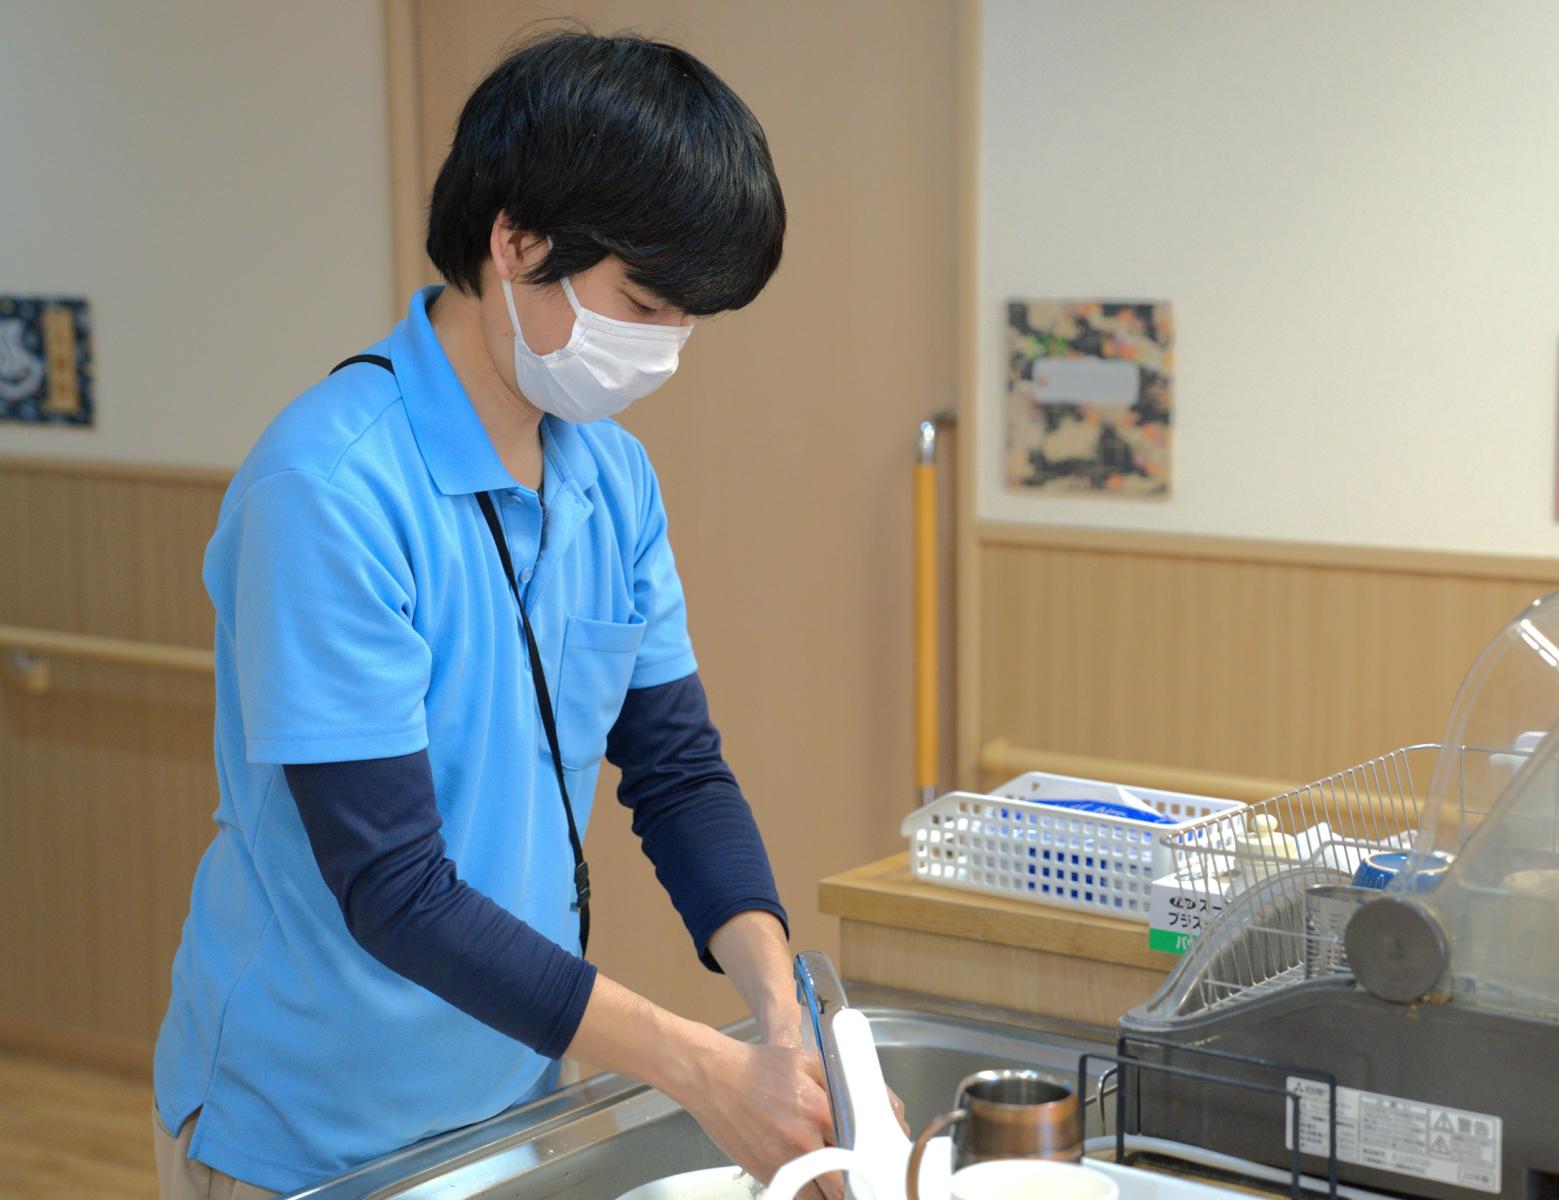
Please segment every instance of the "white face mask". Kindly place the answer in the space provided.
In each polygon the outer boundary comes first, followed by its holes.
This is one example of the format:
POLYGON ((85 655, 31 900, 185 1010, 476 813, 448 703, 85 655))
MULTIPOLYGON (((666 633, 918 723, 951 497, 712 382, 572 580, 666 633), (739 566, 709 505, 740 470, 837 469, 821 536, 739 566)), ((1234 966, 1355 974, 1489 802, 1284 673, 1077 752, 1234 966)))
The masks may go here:
POLYGON ((585 308, 579 303, 569 279, 563 279, 562 286, 576 317, 569 340, 560 350, 540 356, 529 348, 521 331, 510 281, 501 281, 514 336, 514 363, 518 387, 527 400, 540 410, 574 423, 586 423, 612 416, 662 385, 676 370, 681 349, 692 332, 692 325, 666 325, 619 321, 585 308))

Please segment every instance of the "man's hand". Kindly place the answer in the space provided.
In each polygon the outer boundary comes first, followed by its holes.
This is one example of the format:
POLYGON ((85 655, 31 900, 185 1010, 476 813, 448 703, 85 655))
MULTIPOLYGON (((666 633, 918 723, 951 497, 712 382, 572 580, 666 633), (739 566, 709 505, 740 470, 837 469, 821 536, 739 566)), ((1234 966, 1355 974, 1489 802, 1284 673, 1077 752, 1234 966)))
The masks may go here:
MULTIPOLYGON (((790 960, 780 923, 764 912, 746 912, 726 923, 711 940, 710 948, 749 1003, 765 1041, 755 1046, 729 1038, 705 1025, 680 1018, 598 974, 583 1017, 568 1052, 571 1057, 649 1083, 688 1110, 712 1140, 734 1162, 766 1184, 783 1163, 832 1143, 833 1123, 820 1059, 802 1049, 802 1016, 790 974, 790 960)), ((843 1200, 841 1176, 831 1175, 819 1180, 806 1195, 843 1200)), ((904 1127, 904 1107, 890 1091, 889 1098, 900 1125, 904 1127)))
MULTIPOLYGON (((763 1038, 764 1044, 794 1049, 803 1047, 802 1023, 805 1019, 798 1004, 787 1014, 774 1015, 766 1024, 763 1038)), ((905 1106, 900 1098, 890 1087, 887 1091, 890 1107, 902 1131, 908 1136, 913 1136, 907 1123, 905 1106)))
MULTIPOLYGON (((807 1016, 797 1000, 790 951, 780 922, 767 912, 747 911, 733 917, 710 937, 709 949, 748 1004, 767 1045, 798 1049, 807 1044, 803 1028, 807 1016)), ((843 1194, 842 1181, 837 1174, 821 1179, 816 1187, 830 1200, 843 1194)), ((887 1096, 895 1118, 906 1135, 910 1134, 902 1101, 890 1088, 887 1096)), ((802 1194, 805 1200, 815 1200, 816 1192, 810 1188, 802 1194)))
MULTIPOLYGON (((766 1184, 781 1164, 825 1145, 832 1137, 832 1118, 819 1059, 792 1046, 754 1045, 732 1039, 707 1026, 680 1018, 598 974, 583 1018, 568 1052, 570 1056, 648 1083, 688 1110, 718 1147, 738 1165, 766 1184)), ((829 1200, 840 1200, 843 1188, 823 1189, 829 1200)))
MULTIPOLYGON (((781 1165, 832 1142, 832 1118, 819 1060, 794 1048, 769 1045, 752 1045, 716 1034, 697 1058, 696 1082, 687 1096, 672 1096, 690 1112, 713 1142, 737 1164, 766 1184, 781 1165)), ((843 1195, 838 1183, 823 1194, 833 1200, 843 1195)))

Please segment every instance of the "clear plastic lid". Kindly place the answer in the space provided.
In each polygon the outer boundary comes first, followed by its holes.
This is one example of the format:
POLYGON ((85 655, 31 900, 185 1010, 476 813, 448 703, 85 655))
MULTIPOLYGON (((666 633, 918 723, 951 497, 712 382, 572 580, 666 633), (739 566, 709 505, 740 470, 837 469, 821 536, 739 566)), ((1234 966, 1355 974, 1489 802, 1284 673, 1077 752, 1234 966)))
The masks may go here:
MULTIPOLYGON (((1384 827, 1404 831, 1411 840, 1387 845, 1373 824, 1365 864, 1386 877, 1385 888, 1428 911, 1444 935, 1447 963, 1432 999, 1559 1022, 1559 592, 1537 601, 1510 621, 1483 650, 1463 680, 1440 745, 1407 748, 1290 794, 1306 802, 1339 792, 1350 812, 1390 816, 1384 827), (1417 754, 1434 755, 1427 794, 1410 785, 1417 754), (1404 797, 1424 796, 1422 805, 1404 803, 1404 797)), ((1140 1028, 1162 1028, 1205 1012, 1312 980, 1323 986, 1345 986, 1358 963, 1343 962, 1343 940, 1331 926, 1321 928, 1325 901, 1340 908, 1365 903, 1348 871, 1320 855, 1300 865, 1274 858, 1254 884, 1234 894, 1152 1000, 1132 1012, 1128 1021, 1140 1028)), ((1346 928, 1350 914, 1329 917, 1346 928)))
POLYGON ((1445 984, 1454 1003, 1559 1019, 1559 592, 1540 599, 1509 622, 1481 653, 1461 685, 1446 728, 1413 852, 1389 890, 1414 895, 1440 921, 1449 946, 1450 967, 1445 984))

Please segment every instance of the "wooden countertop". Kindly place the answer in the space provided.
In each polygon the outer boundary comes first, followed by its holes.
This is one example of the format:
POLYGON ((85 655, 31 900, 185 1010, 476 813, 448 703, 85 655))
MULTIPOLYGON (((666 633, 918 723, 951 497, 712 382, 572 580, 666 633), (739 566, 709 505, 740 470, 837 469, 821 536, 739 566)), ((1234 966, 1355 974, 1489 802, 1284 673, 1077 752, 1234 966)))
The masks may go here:
POLYGON ((1179 957, 1149 949, 1147 925, 1054 906, 1012 900, 973 891, 924 883, 914 878, 908 866, 908 851, 823 879, 819 889, 820 911, 850 920, 1036 950, 1102 962, 1168 971, 1179 957))

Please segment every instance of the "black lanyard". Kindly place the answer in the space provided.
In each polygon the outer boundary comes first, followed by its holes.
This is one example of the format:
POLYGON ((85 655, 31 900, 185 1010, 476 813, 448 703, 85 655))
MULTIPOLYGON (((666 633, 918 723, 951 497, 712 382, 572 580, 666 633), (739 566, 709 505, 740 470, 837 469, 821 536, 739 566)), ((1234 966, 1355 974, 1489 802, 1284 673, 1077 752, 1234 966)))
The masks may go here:
POLYGON ((499 555, 518 613, 520 625, 527 648, 542 719, 567 820, 568 834, 574 862, 575 909, 579 914, 581 954, 586 950, 590 926, 589 905, 590 890, 589 873, 566 785, 554 714, 537 641, 520 594, 513 563, 498 515, 488 493, 477 493, 477 499, 499 555))
MULTIPOLYGON (((479 492, 476 497, 498 553, 518 614, 518 621, 527 649, 543 724, 565 813, 574 866, 575 903, 571 906, 579 915, 581 955, 587 950, 590 927, 589 899, 590 893, 589 873, 566 785, 554 713, 537 642, 520 593, 512 560, 500 521, 489 494, 479 492)), ((377 355, 357 355, 333 367, 332 373, 356 362, 365 362, 382 368, 395 375, 390 359, 377 355)))

